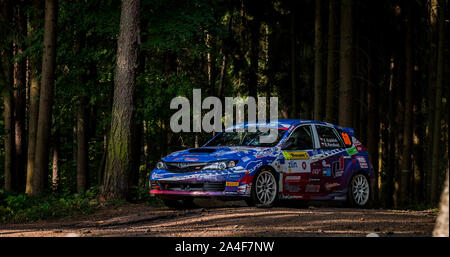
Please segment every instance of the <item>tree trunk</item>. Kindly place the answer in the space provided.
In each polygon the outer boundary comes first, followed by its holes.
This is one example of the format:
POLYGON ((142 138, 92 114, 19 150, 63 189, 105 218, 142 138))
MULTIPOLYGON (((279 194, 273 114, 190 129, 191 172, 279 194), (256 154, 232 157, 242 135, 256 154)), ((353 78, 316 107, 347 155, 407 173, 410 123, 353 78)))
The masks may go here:
MULTIPOLYGON (((217 97, 220 99, 222 99, 223 93, 225 72, 227 65, 227 54, 225 48, 225 46, 222 46, 222 53, 223 57, 221 67, 220 75, 219 80, 219 84, 217 93, 217 97)), ((231 31, 232 21, 232 14, 230 14, 227 24, 227 32, 229 32, 231 31)))
POLYGON ((433 232, 433 236, 436 237, 449 237, 449 171, 447 170, 446 178, 444 188, 441 195, 440 210, 439 215, 436 221, 435 227, 433 232))
POLYGON ((258 95, 258 72, 259 54, 260 46, 259 48, 260 28, 260 22, 254 18, 250 23, 251 37, 250 63, 249 78, 248 77, 249 85, 249 96, 253 97, 256 99, 258 95))
POLYGON ((291 112, 290 118, 299 118, 298 112, 297 114, 298 108, 297 100, 296 95, 297 95, 296 74, 296 43, 295 24, 296 18, 295 9, 295 5, 291 11, 291 24, 290 28, 291 46, 291 54, 290 58, 291 66, 291 107, 290 114, 291 112))
POLYGON ((44 45, 42 61, 42 73, 39 106, 39 111, 37 128, 36 141, 35 164, 35 170, 33 176, 33 186, 31 194, 34 195, 40 195, 44 190, 45 182, 47 179, 49 159, 49 140, 51 125, 51 114, 53 99, 53 90, 55 79, 56 49, 56 33, 57 5, 56 0, 46 0, 45 3, 44 39, 43 45, 44 45))
POLYGON ((381 195, 383 204, 385 208, 391 208, 393 205, 394 183, 395 157, 395 136, 394 129, 395 106, 394 102, 396 91, 395 93, 393 82, 394 84, 394 78, 395 60, 392 58, 390 62, 390 75, 388 89, 386 93, 387 97, 385 97, 382 105, 387 113, 387 117, 385 117, 383 139, 383 143, 385 147, 383 148, 384 158, 383 173, 382 180, 381 195))
MULTIPOLYGON (((19 61, 14 63, 13 81, 14 83, 14 131, 15 142, 14 157, 15 183, 14 188, 19 191, 23 191, 23 186, 25 182, 26 144, 25 138, 26 134, 25 127, 26 83, 26 58, 23 58, 19 61)), ((23 9, 25 4, 23 0, 16 2, 14 13, 14 17, 16 25, 17 33, 14 52, 15 56, 22 54, 24 50, 23 41, 26 36, 27 26, 26 17, 23 9)))
MULTIPOLYGON (((428 129, 427 136, 426 152, 433 154, 433 133, 434 117, 433 113, 435 108, 436 82, 437 48, 436 46, 437 36, 438 4, 438 0, 429 0, 429 26, 427 38, 429 45, 428 49, 429 53, 428 58, 428 67, 427 67, 429 76, 427 81, 429 85, 428 90, 428 105, 427 111, 429 114, 426 119, 427 129, 428 129)), ((431 201, 432 176, 433 170, 432 168, 433 158, 425 158, 425 198, 427 201, 431 201)))
POLYGON ((336 10, 338 6, 336 0, 329 0, 329 8, 328 45, 327 68, 327 74, 326 97, 326 115, 325 120, 332 123, 336 122, 335 113, 335 98, 336 92, 335 88, 336 84, 336 51, 337 35, 336 30, 337 14, 336 10))
POLYGON ((77 129, 76 127, 77 140, 77 192, 80 193, 84 192, 87 188, 87 177, 89 164, 88 153, 89 149, 88 144, 88 117, 87 108, 89 101, 87 97, 83 95, 79 97, 77 109, 77 129))
MULTIPOLYGON (((372 58, 373 50, 373 43, 369 38, 368 43, 368 62, 367 66, 368 90, 368 95, 367 99, 368 103, 367 136, 367 146, 373 166, 375 174, 375 179, 376 183, 378 183, 379 169, 378 164, 379 152, 379 132, 380 126, 379 109, 379 90, 378 83, 377 76, 374 69, 374 63, 372 58)), ((375 202, 379 201, 378 200, 378 184, 373 185, 374 190, 375 202)))
MULTIPOLYGON (((2 88, 2 93, 4 104, 4 117, 5 135, 4 139, 5 141, 4 180, 5 190, 10 191, 14 190, 14 170, 14 125, 13 121, 14 113, 13 90, 13 85, 12 81, 13 73, 11 60, 12 58, 12 43, 9 39, 9 31, 5 30, 5 28, 0 26, 0 31, 3 35, 8 35, 0 39, 1 45, 0 51, 1 65, 0 83, 2 88)), ((5 0, 1 2, 1 10, 0 23, 8 25, 11 23, 11 5, 9 1, 5 0)))
MULTIPOLYGON (((36 135, 37 133, 37 125, 39 110, 39 97, 40 85, 38 77, 39 71, 38 64, 38 60, 35 58, 30 58, 30 72, 29 111, 28 136, 27 158, 27 162, 26 189, 25 191, 27 195, 31 195, 33 186, 33 179, 35 168, 36 135)), ((37 28, 35 27, 36 21, 41 18, 36 15, 32 15, 31 21, 33 25, 30 34, 36 33, 37 28)), ((40 9, 42 5, 42 0, 34 0, 33 7, 36 11, 40 9)))
POLYGON ((126 197, 129 189, 129 177, 132 167, 132 152, 133 132, 135 108, 135 91, 136 77, 137 59, 139 44, 139 24, 140 0, 122 0, 119 37, 118 41, 117 62, 114 86, 114 96, 112 112, 110 139, 108 144, 108 148, 104 180, 101 190, 101 195, 104 200, 115 199, 122 199, 126 197))
POLYGON ((58 191, 59 183, 59 159, 60 143, 60 139, 59 128, 56 128, 56 131, 54 136, 53 137, 53 145, 52 164, 52 189, 56 191, 57 189, 58 191))
POLYGON ((107 132, 105 132, 104 137, 104 141, 103 152, 101 160, 98 168, 97 175, 97 181, 98 185, 102 185, 103 183, 104 174, 106 165, 107 151, 107 144, 109 137, 107 134, 107 132))
POLYGON ((216 93, 215 87, 216 75, 216 64, 215 55, 213 55, 213 51, 215 50, 216 46, 216 39, 215 39, 213 34, 209 33, 207 33, 206 38, 206 47, 208 48, 207 57, 207 69, 208 81, 208 85, 210 89, 210 95, 215 97, 216 93))
POLYGON ((5 138, 4 136, 5 144, 5 158, 4 165, 5 169, 4 174, 5 181, 4 186, 5 184, 5 190, 10 191, 14 191, 14 168, 13 170, 14 164, 13 162, 14 158, 14 143, 13 138, 14 140, 13 119, 13 103, 12 98, 13 100, 12 92, 7 88, 4 93, 4 106, 5 138))
POLYGON ((413 113, 413 75, 414 71, 413 48, 413 30, 411 6, 408 6, 407 23, 406 48, 405 71, 405 102, 404 115, 403 138, 403 149, 401 163, 400 190, 400 206, 406 206, 409 202, 409 197, 408 192, 410 192, 409 187, 410 182, 412 161, 411 157, 412 151, 412 131, 413 125, 412 121, 413 113))
POLYGON ((424 140, 425 136, 425 129, 424 122, 426 119, 422 109, 422 105, 425 105, 423 97, 426 96, 424 88, 421 88, 421 91, 415 95, 416 99, 414 107, 414 111, 413 120, 414 124, 413 149, 413 181, 413 185, 412 189, 414 197, 413 199, 415 204, 418 204, 424 201, 424 196, 423 192, 424 186, 424 159, 426 151, 426 141, 424 140))
POLYGON ((322 57, 323 49, 323 42, 322 19, 322 0, 315 0, 315 33, 314 68, 314 119, 318 121, 322 121, 322 112, 323 100, 322 102, 323 97, 322 93, 323 81, 323 55, 322 57))
POLYGON ((431 186, 431 202, 435 204, 438 200, 439 194, 438 196, 440 184, 439 181, 440 172, 439 167, 439 163, 441 159, 440 150, 441 145, 440 141, 441 135, 441 114, 442 98, 442 94, 444 79, 444 60, 445 26, 444 14, 445 6, 444 7, 445 0, 439 1, 438 16, 438 38, 437 61, 437 75, 436 80, 435 103, 433 128, 432 151, 432 163, 431 186))
MULTIPOLYGON (((78 70, 77 78, 79 91, 78 92, 78 98, 76 120, 76 134, 77 148, 76 152, 77 174, 77 192, 80 193, 84 192, 87 188, 87 182, 89 163, 88 152, 89 154, 88 136, 89 138, 89 120, 88 116, 89 104, 89 98, 86 96, 87 94, 83 88, 85 85, 86 77, 83 71, 83 65, 87 65, 80 62, 82 64, 78 67, 76 67, 78 70)), ((79 29, 75 31, 76 33, 74 46, 76 54, 80 54, 82 49, 85 44, 85 36, 84 32, 79 29)))
POLYGON ((353 62, 353 0, 342 0, 341 11, 341 32, 340 55, 340 68, 339 103, 339 125, 347 127, 352 127, 352 84, 353 62))

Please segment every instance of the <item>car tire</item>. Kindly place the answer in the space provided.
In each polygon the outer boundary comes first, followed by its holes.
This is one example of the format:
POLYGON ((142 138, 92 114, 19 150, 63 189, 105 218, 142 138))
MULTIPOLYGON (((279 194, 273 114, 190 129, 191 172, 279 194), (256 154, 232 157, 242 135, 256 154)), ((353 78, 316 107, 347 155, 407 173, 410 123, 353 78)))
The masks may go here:
POLYGON ((177 209, 190 209, 195 207, 195 205, 193 202, 193 198, 185 198, 181 199, 162 199, 165 205, 170 208, 177 209))
POLYGON ((369 180, 367 176, 362 173, 356 173, 352 178, 348 187, 347 205, 352 207, 361 208, 366 207, 369 203, 371 198, 371 194, 372 194, 369 180))
POLYGON ((249 199, 250 203, 255 205, 257 207, 266 208, 273 207, 278 199, 278 185, 275 173, 268 169, 261 169, 255 176, 252 187, 251 194, 251 199, 249 199))

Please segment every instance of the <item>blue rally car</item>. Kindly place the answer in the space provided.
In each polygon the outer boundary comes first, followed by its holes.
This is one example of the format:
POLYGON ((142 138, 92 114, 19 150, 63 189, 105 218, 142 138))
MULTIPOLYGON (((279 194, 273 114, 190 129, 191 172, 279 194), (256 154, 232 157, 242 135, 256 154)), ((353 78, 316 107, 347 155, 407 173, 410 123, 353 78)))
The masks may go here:
POLYGON ((355 138, 353 129, 341 127, 327 123, 303 120, 278 120, 278 122, 266 123, 243 123, 227 129, 213 138, 202 147, 175 152, 165 157, 157 163, 156 168, 150 173, 150 195, 160 197, 168 207, 188 206, 195 197, 216 197, 228 199, 240 198, 246 200, 247 204, 263 207, 270 207, 279 199, 318 200, 331 200, 346 201, 356 207, 365 206, 372 198, 371 186, 374 182, 374 173, 365 147, 355 138), (264 132, 251 130, 251 126, 265 127, 278 130, 277 140, 273 144, 260 143, 260 135, 267 135, 269 131, 264 132))

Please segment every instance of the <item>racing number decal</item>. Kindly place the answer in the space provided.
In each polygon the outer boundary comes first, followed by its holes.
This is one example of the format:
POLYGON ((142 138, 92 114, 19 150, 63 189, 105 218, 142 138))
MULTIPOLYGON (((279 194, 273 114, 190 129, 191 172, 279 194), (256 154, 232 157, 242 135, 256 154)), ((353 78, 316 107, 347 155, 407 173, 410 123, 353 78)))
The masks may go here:
POLYGON ((348 134, 344 132, 342 132, 341 135, 343 139, 346 146, 351 146, 352 144, 351 140, 350 139, 348 134))

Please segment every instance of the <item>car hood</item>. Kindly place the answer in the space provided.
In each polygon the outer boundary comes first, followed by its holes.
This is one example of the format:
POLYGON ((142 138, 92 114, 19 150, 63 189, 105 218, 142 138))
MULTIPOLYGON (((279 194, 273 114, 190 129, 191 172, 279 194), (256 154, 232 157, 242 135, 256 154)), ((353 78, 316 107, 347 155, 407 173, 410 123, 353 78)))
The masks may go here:
POLYGON ((270 148, 239 147, 204 147, 200 148, 194 148, 186 150, 175 152, 161 159, 165 162, 206 162, 226 160, 239 160, 244 157, 247 156, 251 157, 261 155, 270 150, 270 148))

